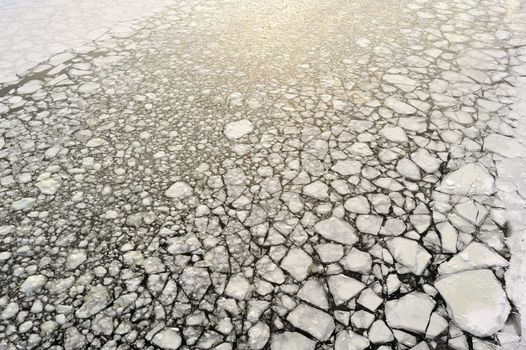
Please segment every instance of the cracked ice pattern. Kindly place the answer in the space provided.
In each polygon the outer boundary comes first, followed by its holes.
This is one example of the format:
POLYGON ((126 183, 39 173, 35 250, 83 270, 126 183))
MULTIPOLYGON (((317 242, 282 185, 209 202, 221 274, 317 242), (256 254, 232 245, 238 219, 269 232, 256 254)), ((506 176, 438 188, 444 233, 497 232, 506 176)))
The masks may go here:
POLYGON ((174 2, 173 0, 136 0, 132 1, 116 0, 99 0, 95 1, 79 0, 72 1, 66 0, 23 0, 9 1, 0 2, 0 53, 0 82, 4 83, 18 80, 17 74, 21 74, 52 55, 60 53, 65 50, 79 47, 93 40, 106 38, 109 33, 122 36, 128 35, 134 24, 132 21, 158 12, 174 2))
POLYGON ((37 66, 18 82, 0 88, 0 243, 0 349, 281 349, 495 349, 516 340, 513 328, 517 310, 506 295, 504 276, 511 258, 506 242, 506 205, 499 199, 496 160, 524 154, 524 145, 512 137, 515 124, 509 116, 515 105, 515 84, 526 59, 521 33, 507 25, 507 5, 499 1, 327 1, 220 1, 186 0, 143 23, 132 36, 112 38, 37 66))

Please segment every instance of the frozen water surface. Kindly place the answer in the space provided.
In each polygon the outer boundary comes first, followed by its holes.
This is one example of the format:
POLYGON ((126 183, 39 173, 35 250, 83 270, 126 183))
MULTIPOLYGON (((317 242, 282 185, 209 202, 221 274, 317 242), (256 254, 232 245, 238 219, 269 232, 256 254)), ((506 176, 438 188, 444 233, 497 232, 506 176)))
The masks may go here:
POLYGON ((51 56, 67 50, 79 47, 93 40, 106 37, 109 33, 118 34, 122 36, 134 29, 130 27, 134 20, 146 17, 167 8, 168 5, 174 4, 176 0, 136 0, 132 1, 118 0, 99 0, 95 1, 81 0, 2 0, 0 4, 0 62, 0 82, 4 83, 17 80, 17 74, 23 74, 27 70, 51 56))
POLYGON ((0 349, 288 349, 469 350, 524 349, 525 267, 525 137, 526 12, 521 1, 370 1, 189 0, 154 2, 25 1, 1 2, 0 111, 0 349))

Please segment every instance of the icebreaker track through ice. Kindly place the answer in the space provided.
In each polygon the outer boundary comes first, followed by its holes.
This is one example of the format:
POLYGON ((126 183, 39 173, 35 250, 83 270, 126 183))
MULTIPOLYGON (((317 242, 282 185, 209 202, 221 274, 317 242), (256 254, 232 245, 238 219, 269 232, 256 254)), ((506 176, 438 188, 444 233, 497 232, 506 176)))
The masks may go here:
POLYGON ((23 0, 0 2, 0 298, 0 350, 37 349, 64 350, 192 349, 349 350, 526 350, 526 208, 526 3, 522 0, 249 0, 107 1, 23 0))

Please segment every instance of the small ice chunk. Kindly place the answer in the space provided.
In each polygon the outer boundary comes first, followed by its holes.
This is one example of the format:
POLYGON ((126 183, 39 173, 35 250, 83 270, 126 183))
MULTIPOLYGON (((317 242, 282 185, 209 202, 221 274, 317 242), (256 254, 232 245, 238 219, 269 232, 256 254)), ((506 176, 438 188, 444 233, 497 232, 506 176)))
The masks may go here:
POLYGON ((249 134, 254 130, 254 126, 252 122, 247 119, 242 119, 244 120, 240 120, 228 123, 223 130, 224 134, 228 139, 232 140, 236 140, 245 136, 249 134))

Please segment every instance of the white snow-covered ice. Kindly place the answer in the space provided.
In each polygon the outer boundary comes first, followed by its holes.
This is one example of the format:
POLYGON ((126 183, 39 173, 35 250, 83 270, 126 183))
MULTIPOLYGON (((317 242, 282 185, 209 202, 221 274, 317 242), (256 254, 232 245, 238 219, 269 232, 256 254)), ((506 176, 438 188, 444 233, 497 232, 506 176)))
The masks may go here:
POLYGON ((17 80, 17 75, 56 54, 79 47, 94 40, 104 38, 110 33, 126 33, 133 29, 133 20, 143 19, 156 13, 175 3, 175 0, 94 0, 8 0, 0 2, 0 78, 0 83, 12 82, 17 80))

